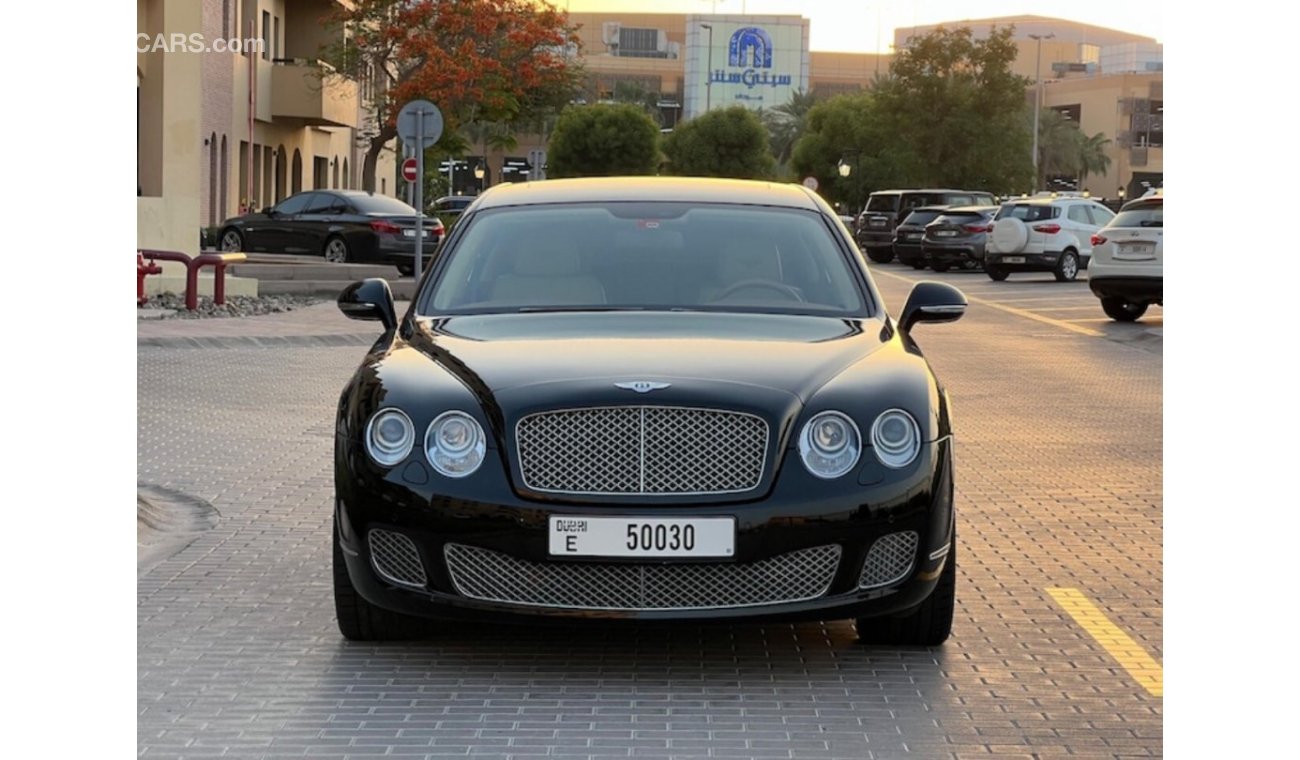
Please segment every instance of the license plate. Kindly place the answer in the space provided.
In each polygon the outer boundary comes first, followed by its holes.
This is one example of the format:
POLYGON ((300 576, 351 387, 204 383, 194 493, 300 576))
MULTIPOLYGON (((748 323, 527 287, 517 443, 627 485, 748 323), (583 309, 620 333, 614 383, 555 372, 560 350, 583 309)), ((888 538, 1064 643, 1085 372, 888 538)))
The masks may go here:
POLYGON ((939 230, 934 232, 935 237, 950 237, 955 236, 956 232, 953 230, 939 230))
POLYGON ((1025 257, 1021 256, 1010 256, 1008 257, 1003 257, 1002 260, 1003 263, 1014 264, 1021 264, 1025 263, 1025 257))
POLYGON ((869 222, 869 226, 876 227, 884 227, 886 224, 886 220, 882 219, 870 219, 869 222))
POLYGON ((1154 258, 1155 244, 1148 242, 1135 242, 1133 243, 1118 243, 1116 251, 1115 258, 1126 259, 1149 259, 1154 258))
POLYGON ((549 520, 549 552, 551 556, 662 558, 728 557, 734 556, 735 521, 732 517, 710 518, 666 518, 551 516, 549 520))
POLYGON ((908 233, 903 236, 904 239, 909 240, 917 240, 921 238, 921 234, 915 233, 908 233))
MULTIPOLYGON (((415 236, 415 229, 407 229, 403 231, 404 236, 413 238, 415 236)), ((429 236, 430 232, 426 229, 421 229, 421 237, 426 238, 429 236)))

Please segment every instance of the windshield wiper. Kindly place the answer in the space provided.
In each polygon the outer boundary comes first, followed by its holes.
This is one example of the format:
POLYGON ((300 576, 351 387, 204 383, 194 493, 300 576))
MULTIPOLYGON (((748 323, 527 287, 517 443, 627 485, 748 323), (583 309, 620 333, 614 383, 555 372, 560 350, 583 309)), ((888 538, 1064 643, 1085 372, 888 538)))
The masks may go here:
POLYGON ((644 311, 644 307, 612 306, 527 306, 518 308, 518 313, 576 312, 602 312, 625 311, 644 311))

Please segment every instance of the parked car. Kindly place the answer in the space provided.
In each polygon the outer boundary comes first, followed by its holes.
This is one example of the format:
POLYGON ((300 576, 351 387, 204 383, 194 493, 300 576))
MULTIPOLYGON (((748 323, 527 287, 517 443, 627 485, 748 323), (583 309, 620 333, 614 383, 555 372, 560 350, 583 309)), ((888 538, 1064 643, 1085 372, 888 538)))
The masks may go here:
POLYGON ((478 197, 476 196, 453 195, 441 197, 435 200, 429 207, 429 213, 450 216, 457 216, 463 213, 468 206, 478 197))
POLYGON ((1115 321, 1133 321, 1141 317, 1152 303, 1163 305, 1163 191, 1127 202, 1108 224, 1092 236, 1093 255, 1088 268, 1090 289, 1100 300, 1104 312, 1115 321))
POLYGON ((1080 195, 1053 195, 1018 199, 1003 204, 995 217, 986 248, 985 272, 995 281, 1005 280, 1011 272, 1052 272, 1058 281, 1073 281, 1082 267, 1087 268, 1092 251, 1091 236, 1114 217, 1114 213, 1097 201, 1080 195))
MULTIPOLYGON (((322 255, 326 261, 338 263, 372 263, 394 264, 403 275, 413 273, 414 263, 416 210, 398 199, 359 190, 314 190, 293 195, 264 211, 231 218, 222 223, 220 236, 223 251, 263 251, 279 253, 304 253, 322 255)), ((424 251, 431 255, 444 236, 444 226, 438 219, 426 217, 423 222, 424 251)))
POLYGON ((919 190, 889 190, 876 192, 870 195, 857 224, 857 241, 860 247, 873 262, 887 263, 894 258, 893 245, 894 231, 898 224, 916 207, 936 205, 972 205, 976 204, 993 205, 993 196, 987 192, 944 189, 923 189, 919 190))
POLYGON ((919 269, 923 269, 927 266, 922 244, 926 226, 942 214, 948 206, 937 205, 918 207, 912 210, 895 229, 893 244, 894 255, 900 263, 919 269))
POLYGON ((824 200, 800 185, 697 178, 578 178, 495 186, 462 219, 401 318, 383 279, 353 283, 337 299, 346 316, 380 321, 384 331, 341 393, 335 431, 334 594, 339 628, 347 639, 383 639, 425 630, 433 619, 480 617, 525 622, 612 619, 856 619, 859 638, 869 642, 936 646, 950 635, 956 579, 951 425, 947 394, 911 336, 917 323, 955 321, 967 307, 961 292, 943 283, 917 283, 897 318, 889 315, 849 236, 824 200))
POLYGON ((988 235, 992 228, 993 218, 998 210, 999 206, 970 206, 948 209, 926 226, 922 244, 926 265, 937 272, 945 272, 952 268, 974 269, 983 267, 988 235))

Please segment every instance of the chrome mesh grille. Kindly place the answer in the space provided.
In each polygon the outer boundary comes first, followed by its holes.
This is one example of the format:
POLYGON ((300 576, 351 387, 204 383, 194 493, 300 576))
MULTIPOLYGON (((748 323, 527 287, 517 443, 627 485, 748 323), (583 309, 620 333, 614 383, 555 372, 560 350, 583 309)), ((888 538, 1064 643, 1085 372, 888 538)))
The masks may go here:
POLYGON ((828 545, 805 549, 746 564, 701 563, 695 564, 638 564, 547 562, 524 560, 491 550, 455 544, 446 544, 445 555, 452 580, 460 595, 480 600, 551 608, 621 610, 670 610, 731 608, 808 600, 825 595, 839 565, 841 546, 828 545))
POLYGON ((860 578, 859 587, 865 589, 882 587, 901 581, 909 575, 913 567, 919 539, 918 533, 913 531, 891 533, 881 537, 874 542, 867 555, 860 578))
POLYGON ((372 564, 379 575, 394 583, 407 586, 423 587, 427 584, 427 578, 418 551, 413 541, 403 534, 379 529, 371 529, 368 534, 372 564))
POLYGON ((518 458, 525 486, 534 490, 559 493, 656 495, 733 493, 756 489, 763 475, 769 427, 762 418, 749 414, 717 410, 660 406, 622 406, 544 412, 522 417, 516 428, 518 458))

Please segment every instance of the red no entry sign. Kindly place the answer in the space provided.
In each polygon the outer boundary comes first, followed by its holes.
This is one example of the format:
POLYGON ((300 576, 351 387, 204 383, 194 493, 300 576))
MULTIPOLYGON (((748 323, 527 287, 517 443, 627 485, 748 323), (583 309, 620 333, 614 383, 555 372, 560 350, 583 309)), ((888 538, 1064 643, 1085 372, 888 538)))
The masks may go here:
POLYGON ((402 175, 405 180, 409 182, 413 183, 418 179, 417 166, 417 161, 414 157, 405 159, 402 165, 402 175))

